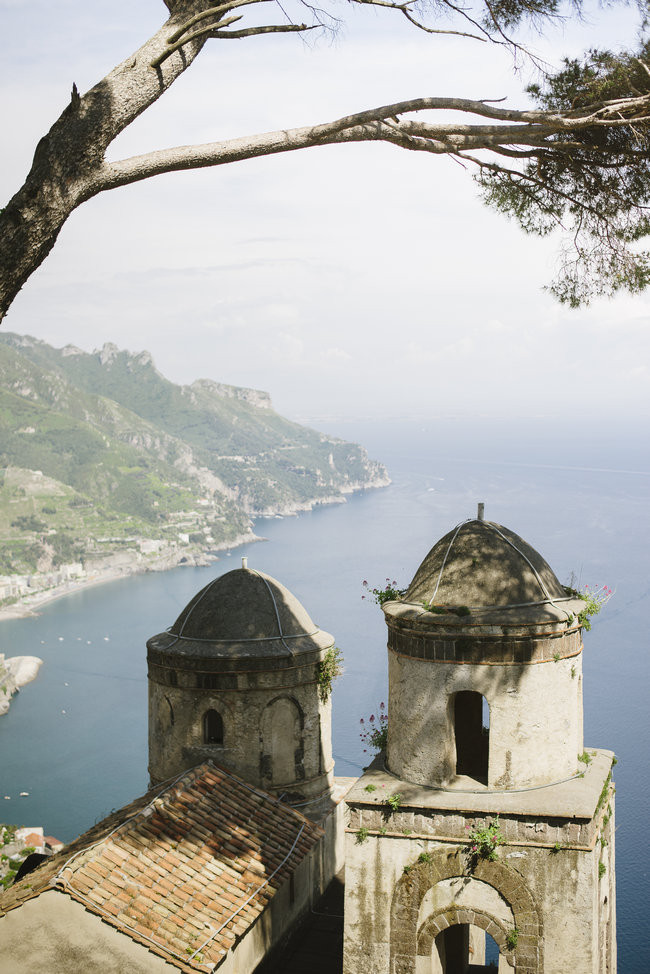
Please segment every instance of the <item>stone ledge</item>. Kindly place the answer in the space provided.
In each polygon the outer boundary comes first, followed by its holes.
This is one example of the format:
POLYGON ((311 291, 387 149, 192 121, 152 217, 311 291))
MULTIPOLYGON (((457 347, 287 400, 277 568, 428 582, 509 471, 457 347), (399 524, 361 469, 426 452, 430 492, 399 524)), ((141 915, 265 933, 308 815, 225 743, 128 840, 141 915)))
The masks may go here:
POLYGON ((399 814, 416 814, 430 820, 437 813, 445 819, 449 814, 474 816, 478 813, 507 816, 522 816, 529 819, 582 820, 581 825, 591 822, 614 758, 613 752, 604 750, 590 751, 594 756, 584 770, 584 776, 553 784, 517 791, 499 791, 484 789, 470 792, 457 789, 443 789, 420 785, 397 778, 384 767, 383 755, 379 755, 349 792, 346 799, 349 807, 380 811, 385 815, 389 810, 385 804, 387 796, 398 793, 402 796, 399 814), (365 790, 367 785, 373 785, 376 790, 369 792, 365 790))

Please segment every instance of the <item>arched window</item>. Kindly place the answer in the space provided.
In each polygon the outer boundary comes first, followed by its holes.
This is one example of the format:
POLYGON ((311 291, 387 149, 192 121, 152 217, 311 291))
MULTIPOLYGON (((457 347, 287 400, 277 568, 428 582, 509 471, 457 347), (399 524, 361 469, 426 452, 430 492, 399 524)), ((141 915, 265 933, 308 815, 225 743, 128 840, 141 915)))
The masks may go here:
POLYGON ((263 775, 269 785, 290 786, 305 778, 304 761, 303 716, 297 701, 289 697, 281 697, 275 699, 265 707, 261 718, 262 758, 263 775))
POLYGON ((222 745, 224 736, 223 729, 223 721, 221 716, 215 709, 210 709, 205 714, 203 718, 203 740, 204 744, 213 744, 222 745))
POLYGON ((456 775, 466 775, 486 784, 488 779, 489 736, 489 706, 486 700, 480 693, 472 691, 462 691, 457 693, 454 702, 454 722, 456 749, 456 775))

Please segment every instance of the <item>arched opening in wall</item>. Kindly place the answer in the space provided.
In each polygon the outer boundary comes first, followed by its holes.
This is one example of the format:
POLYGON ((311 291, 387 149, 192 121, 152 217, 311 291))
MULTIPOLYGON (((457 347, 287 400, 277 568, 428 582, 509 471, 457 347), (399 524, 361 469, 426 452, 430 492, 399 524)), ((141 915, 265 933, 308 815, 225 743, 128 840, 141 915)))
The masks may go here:
POLYGON ((304 760, 303 717, 299 704, 291 697, 279 697, 266 706, 262 715, 260 731, 262 746, 262 756, 261 761, 262 775, 269 785, 289 785, 305 779, 304 760))
POLYGON ((456 774, 469 776, 484 784, 488 782, 489 737, 490 711, 486 698, 480 693, 472 691, 461 691, 456 694, 454 702, 454 723, 456 750, 456 774))
MULTIPOLYGON (((491 936, 477 926, 466 924, 455 924, 440 932, 434 942, 430 968, 431 974, 498 974, 498 972, 513 972, 512 968, 500 953, 498 946, 491 936)), ((418 965, 418 974, 425 974, 424 970, 418 965)))
POLYGON ((223 720, 220 714, 215 709, 210 709, 204 714, 203 721, 203 744, 222 745, 224 737, 223 720))

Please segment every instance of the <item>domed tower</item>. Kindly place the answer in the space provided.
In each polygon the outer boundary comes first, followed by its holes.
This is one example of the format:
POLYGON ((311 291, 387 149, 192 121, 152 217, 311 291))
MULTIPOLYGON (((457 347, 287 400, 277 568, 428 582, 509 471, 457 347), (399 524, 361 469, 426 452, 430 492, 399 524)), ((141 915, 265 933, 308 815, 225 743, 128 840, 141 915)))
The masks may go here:
POLYGON ((320 685, 321 664, 334 645, 333 637, 317 627, 301 604, 282 584, 262 572, 248 569, 244 558, 242 567, 213 580, 192 599, 169 630, 148 640, 149 724, 149 771, 152 784, 163 781, 210 758, 249 782, 277 794, 284 793, 293 800, 310 799, 327 793, 334 777, 331 750, 331 701, 320 685))
POLYGON ((558 781, 575 773, 577 755, 583 752, 581 612, 585 602, 566 591, 542 556, 516 534, 500 525, 477 518, 463 523, 439 540, 422 562, 401 602, 386 603, 384 610, 388 628, 389 694, 388 768, 398 776, 425 785, 448 786, 471 778, 492 788, 523 788, 558 781))
POLYGON ((389 697, 387 746, 346 796, 349 819, 346 847, 344 974, 450 974, 497 969, 525 974, 616 974, 613 753, 583 747, 582 630, 586 602, 562 586, 542 556, 511 530, 483 519, 481 504, 478 518, 463 522, 437 542, 421 564, 403 598, 382 605, 388 629, 389 697))

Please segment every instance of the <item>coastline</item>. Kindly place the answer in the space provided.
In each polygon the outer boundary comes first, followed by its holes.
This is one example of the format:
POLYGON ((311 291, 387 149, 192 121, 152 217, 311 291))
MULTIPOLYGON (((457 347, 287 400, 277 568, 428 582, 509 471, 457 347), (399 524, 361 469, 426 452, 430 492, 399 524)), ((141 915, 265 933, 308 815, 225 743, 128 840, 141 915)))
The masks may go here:
MULTIPOLYGON (((211 552, 233 550, 241 545, 265 540, 251 530, 228 541, 211 546, 209 551, 201 552, 188 549, 178 549, 173 555, 168 552, 158 555, 148 555, 145 561, 136 555, 118 566, 94 567, 88 577, 77 579, 69 579, 59 585, 19 597, 15 602, 0 607, 0 622, 37 616, 41 608, 64 597, 135 574, 164 571, 179 567, 206 566, 219 558, 211 552)), ((254 518, 298 516, 319 506, 346 502, 350 494, 371 489, 379 489, 390 485, 391 479, 386 475, 372 477, 367 483, 354 482, 340 489, 340 493, 298 504, 288 505, 284 509, 250 514, 254 518)))
MULTIPOLYGON (((108 567, 104 570, 97 568, 86 578, 69 580, 51 588, 38 591, 33 594, 22 596, 13 603, 0 607, 0 621, 19 619, 37 616, 41 608, 66 596, 137 574, 164 571, 179 567, 206 566, 219 559, 204 552, 190 552, 181 548, 173 559, 168 553, 159 558, 151 557, 145 562, 136 560, 120 567, 108 567)), ((264 539, 252 532, 237 536, 229 542, 212 547, 210 551, 222 551, 231 550, 243 544, 256 542, 264 539)))
POLYGON ((0 653, 0 715, 3 715, 9 711, 12 696, 28 683, 36 679, 43 660, 38 657, 24 655, 7 658, 0 653))

